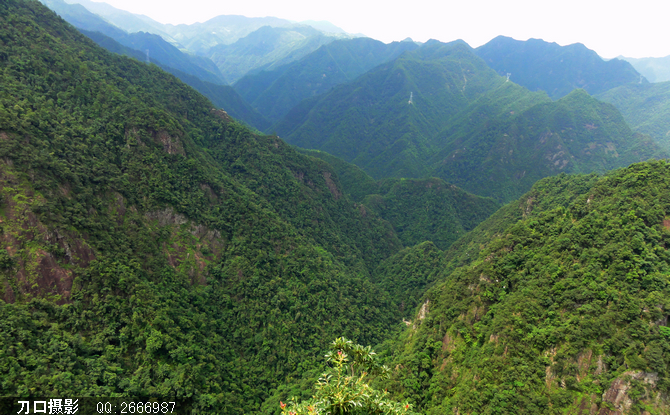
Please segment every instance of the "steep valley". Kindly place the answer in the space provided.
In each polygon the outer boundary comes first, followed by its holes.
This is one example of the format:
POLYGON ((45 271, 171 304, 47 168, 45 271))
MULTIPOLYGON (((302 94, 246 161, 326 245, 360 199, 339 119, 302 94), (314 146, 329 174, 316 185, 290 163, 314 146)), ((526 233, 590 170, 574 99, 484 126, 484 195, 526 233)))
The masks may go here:
MULTIPOLYGON (((237 83, 276 123, 262 135, 235 119, 239 113, 267 127, 269 122, 229 86, 208 82, 190 73, 141 62, 134 51, 97 32, 85 36, 37 0, 4 0, 0 5, 0 398, 125 397, 142 400, 171 398, 189 403, 188 414, 501 414, 660 415, 670 413, 670 166, 661 136, 666 87, 620 83, 595 98, 566 78, 553 91, 530 90, 501 76, 465 42, 382 43, 363 39, 333 41, 315 35, 298 64, 280 59, 237 83), (339 64, 325 88, 314 86, 318 75, 339 64), (653 118, 639 108, 654 108, 653 118)), ((243 44, 260 35, 241 26, 218 57, 245 60, 243 44)), ((132 28, 158 24, 108 10, 132 28)), ((192 33, 188 41, 202 49, 212 38, 192 33)), ((279 25, 264 31, 296 32, 294 25, 270 19, 279 25)), ((621 69, 621 64, 602 66, 580 48, 593 67, 621 69)), ((162 26, 172 37, 185 28, 162 26)), ((626 64, 620 74, 626 81, 632 74, 626 64)), ((102 23, 84 12, 87 22, 102 23)))

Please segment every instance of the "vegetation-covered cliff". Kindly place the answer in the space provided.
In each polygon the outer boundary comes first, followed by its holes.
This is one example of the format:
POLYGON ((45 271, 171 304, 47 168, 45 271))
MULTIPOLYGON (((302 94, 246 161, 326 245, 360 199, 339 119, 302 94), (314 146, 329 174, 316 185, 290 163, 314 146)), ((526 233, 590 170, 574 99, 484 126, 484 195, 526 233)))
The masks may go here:
POLYGON ((1 394, 5 396, 158 396, 191 397, 199 413, 248 413, 259 410, 281 384, 293 382, 321 365, 320 353, 332 339, 343 334, 367 345, 379 342, 398 321, 388 296, 368 279, 376 263, 402 248, 391 226, 372 214, 364 215, 342 192, 336 174, 322 161, 297 153, 276 137, 259 137, 214 108, 206 99, 161 69, 104 51, 36 1, 10 0, 0 5, 0 72, 3 78, 0 93, 0 183, 2 215, 0 352, 1 394))
MULTIPOLYGON (((527 414, 591 413, 603 414, 668 413, 670 330, 667 326, 670 293, 668 245, 670 204, 670 167, 666 161, 635 164, 602 176, 560 176, 544 179, 519 201, 511 203, 482 224, 462 243, 453 245, 451 254, 443 257, 436 283, 426 294, 396 349, 394 364, 398 369, 391 384, 397 394, 414 400, 423 413, 504 413, 527 414), (453 267, 448 264, 460 256, 461 266, 453 267)), ((434 264, 434 258, 424 255, 422 261, 434 264)))

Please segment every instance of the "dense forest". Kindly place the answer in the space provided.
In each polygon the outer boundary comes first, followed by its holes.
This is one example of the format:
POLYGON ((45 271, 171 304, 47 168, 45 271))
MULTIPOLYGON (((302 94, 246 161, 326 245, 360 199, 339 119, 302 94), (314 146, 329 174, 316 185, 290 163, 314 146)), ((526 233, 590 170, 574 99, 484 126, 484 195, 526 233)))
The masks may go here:
POLYGON ((629 125, 636 130, 649 135, 663 148, 670 148, 670 81, 650 84, 646 83, 623 85, 597 95, 598 99, 612 104, 620 111, 629 125))
POLYGON ((503 76, 509 73, 512 80, 532 91, 544 91, 553 99, 558 99, 568 94, 575 89, 585 89, 591 96, 613 88, 641 80, 640 75, 629 62, 619 59, 604 60, 594 51, 579 43, 563 46, 539 39, 517 40, 504 36, 498 36, 475 50, 476 54, 487 62, 490 67, 503 76))
MULTIPOLYGON (((602 176, 557 176, 542 180, 518 201, 506 206, 482 224, 443 258, 434 284, 423 297, 421 309, 395 349, 394 363, 399 368, 391 385, 399 395, 411 398, 426 413, 525 413, 530 414, 589 413, 608 414, 631 413, 667 413, 670 408, 667 398, 670 331, 667 326, 670 293, 668 239, 670 235, 670 165, 665 161, 635 164, 602 176)), ((414 257, 413 262, 432 264, 436 259, 426 254, 414 257)))
POLYGON ((666 150, 647 136, 631 129, 617 109, 595 99, 582 89, 576 89, 557 101, 552 101, 543 91, 532 92, 498 75, 463 41, 447 43, 429 41, 416 50, 405 52, 397 58, 327 92, 304 100, 272 128, 290 143, 305 148, 321 150, 358 166, 375 179, 437 177, 475 194, 507 203, 523 195, 538 179, 561 173, 601 172, 667 154, 666 150))
MULTIPOLYGON (((303 150, 247 127, 221 108, 233 101, 249 116, 262 117, 229 86, 208 82, 192 74, 139 60, 135 50, 97 32, 80 32, 36 0, 4 0, 0 8, 0 396, 31 398, 86 396, 181 400, 189 414, 662 414, 670 412, 670 273, 670 170, 662 140, 638 132, 631 95, 649 103, 664 101, 664 86, 624 85, 612 90, 612 105, 599 101, 579 88, 554 101, 544 92, 531 91, 500 76, 464 42, 384 45, 366 40, 327 41, 318 35, 309 39, 296 62, 313 62, 311 68, 278 59, 269 69, 243 78, 257 105, 274 115, 289 111, 273 128, 303 150), (304 88, 272 107, 262 97, 277 97, 300 76, 311 80, 326 64, 345 63, 325 90, 304 88), (328 51, 331 61, 317 59, 328 51)), ((246 33, 219 50, 240 57, 244 41, 257 48, 262 31, 246 33)), ((638 114, 639 126, 663 124, 638 114)), ((264 29, 289 36, 296 27, 264 29)))
POLYGON ((275 137, 258 137, 211 105, 205 98, 159 68, 105 52, 38 3, 15 0, 2 4, 2 93, 0 103, 2 178, 2 326, 0 366, 3 396, 50 396, 73 393, 79 396, 168 396, 192 398, 198 413, 247 413, 259 410, 264 402, 278 407, 280 385, 294 383, 321 367, 321 352, 333 338, 345 335, 363 344, 376 344, 397 326, 392 300, 368 279, 375 264, 403 247, 389 224, 371 213, 365 214, 342 193, 336 175, 325 162, 299 154, 275 137))

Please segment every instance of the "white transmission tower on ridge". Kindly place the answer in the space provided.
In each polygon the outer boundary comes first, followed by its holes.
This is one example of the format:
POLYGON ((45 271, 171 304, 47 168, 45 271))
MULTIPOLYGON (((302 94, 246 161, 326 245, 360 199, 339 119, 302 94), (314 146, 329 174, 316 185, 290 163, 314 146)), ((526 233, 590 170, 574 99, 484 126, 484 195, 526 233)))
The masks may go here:
POLYGON ((506 74, 507 76, 506 82, 508 82, 511 75, 511 73, 508 73, 506 74))
POLYGON ((410 97, 408 103, 409 104, 413 104, 413 92, 410 93, 410 97))

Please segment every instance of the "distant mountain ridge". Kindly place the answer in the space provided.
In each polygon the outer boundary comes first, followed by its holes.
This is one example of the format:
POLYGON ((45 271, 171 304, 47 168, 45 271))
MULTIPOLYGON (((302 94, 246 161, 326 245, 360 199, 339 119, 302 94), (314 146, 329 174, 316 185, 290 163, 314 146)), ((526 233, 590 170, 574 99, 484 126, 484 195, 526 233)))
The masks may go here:
MULTIPOLYGON (((225 77, 211 60, 204 57, 191 55, 183 52, 159 35, 153 33, 141 32, 128 33, 108 22, 79 4, 69 4, 62 0, 39 0, 76 27, 91 32, 100 32, 125 46, 139 51, 146 56, 140 60, 153 59, 163 65, 195 76, 205 81, 222 85, 227 83, 225 77)), ((98 6, 105 3, 94 3, 98 6)), ((94 2, 83 2, 86 4, 94 2)))
POLYGON ((144 15, 137 15, 127 11, 116 8, 106 3, 89 0, 67 0, 67 4, 79 4, 83 6, 91 12, 103 18, 110 23, 128 33, 145 32, 159 35, 172 44, 176 45, 177 41, 171 37, 165 29, 165 25, 150 18, 144 15))
POLYGON ((647 137, 633 133, 615 108, 591 98, 584 90, 577 90, 555 103, 543 92, 531 92, 499 76, 463 42, 442 43, 433 41, 376 68, 322 95, 302 101, 272 128, 291 144, 327 152, 357 165, 376 179, 391 177, 438 177, 477 195, 493 197, 502 202, 513 200, 529 189, 540 178, 563 172, 603 171, 666 153, 647 137))
POLYGON ((215 62, 227 81, 233 83, 249 71, 265 66, 279 66, 300 58, 322 45, 338 38, 355 37, 327 22, 307 22, 307 24, 297 24, 288 20, 273 17, 253 18, 237 15, 220 15, 201 23, 172 25, 159 23, 143 15, 136 15, 116 8, 105 3, 93 2, 89 0, 67 0, 71 2, 80 4, 102 17, 112 24, 130 33, 145 32, 159 35, 174 46, 200 56, 208 57, 215 62), (271 50, 265 47, 272 44, 271 50))
POLYGON ((229 45, 234 43, 261 28, 266 26, 271 27, 291 27, 295 25, 287 20, 274 17, 252 18, 239 15, 220 15, 201 23, 172 25, 171 24, 165 25, 165 30, 178 41, 190 50, 192 50, 196 53, 204 54, 213 47, 219 45, 229 45))
POLYGON ((248 74, 234 84, 235 90, 263 115, 273 121, 277 121, 302 100, 325 93, 335 86, 351 80, 380 64, 396 57, 405 51, 417 49, 418 45, 411 42, 395 42, 388 44, 369 38, 357 38, 336 40, 321 47, 299 60, 271 70, 264 70, 248 74))
POLYGON ((653 83, 670 81, 670 56, 655 58, 652 57, 648 58, 631 58, 620 56, 616 58, 627 61, 641 74, 650 82, 653 83))
MULTIPOLYGON (((235 91, 231 86, 216 84, 201 80, 196 76, 181 71, 163 64, 153 59, 150 61, 156 64, 166 71, 176 76, 185 83, 195 89, 206 97, 218 108, 223 109, 232 117, 260 131, 269 127, 270 122, 257 112, 241 97, 235 91)), ((142 62, 145 61, 146 56, 140 51, 126 47, 117 42, 113 39, 104 35, 99 32, 89 32, 85 30, 79 29, 80 31, 98 44, 111 52, 120 54, 132 57, 142 62)))
POLYGON ((543 90, 554 100, 566 95, 576 88, 581 88, 593 95, 624 84, 640 81, 640 75, 629 63, 618 59, 606 61, 601 58, 593 51, 579 43, 563 46, 538 39, 530 39, 526 41, 520 41, 504 36, 498 36, 487 43, 475 49, 475 53, 480 57, 500 75, 505 76, 510 73, 510 80, 533 91, 543 90))
POLYGON ((203 57, 188 55, 180 51, 157 35, 146 33, 138 33, 128 34, 107 22, 78 4, 67 4, 61 0, 42 0, 42 2, 57 12, 69 22, 74 25, 83 33, 101 46, 112 52, 129 56, 143 62, 149 61, 158 65, 166 71, 171 73, 210 99, 214 105, 227 111, 229 115, 241 121, 258 130, 263 130, 269 128, 270 122, 256 111, 228 85, 222 85, 224 81, 222 75, 214 63, 203 57))
POLYGON ((207 50, 206 54, 228 78, 232 84, 251 71, 263 69, 272 69, 297 60, 317 49, 321 46, 334 41, 335 37, 326 35, 310 26, 294 25, 289 27, 278 27, 264 26, 231 44, 218 44, 207 50))
POLYGON ((306 100, 294 108, 272 128, 291 143, 302 147, 322 150, 356 164, 377 179, 385 177, 422 177, 425 167, 420 161, 434 151, 426 140, 447 126, 450 118, 456 114, 472 99, 500 82, 494 72, 482 61, 469 59, 473 56, 468 45, 461 41, 444 44, 435 41, 426 44, 412 52, 407 52, 392 61, 385 63, 349 82, 338 86, 328 93, 306 100), (375 160, 385 152, 390 154, 385 162, 375 160), (466 86, 467 78, 476 80, 466 86), (472 75, 480 72, 486 75, 476 77, 472 75), (409 103, 411 95, 414 103, 409 103))
POLYGON ((611 103, 620 111, 630 126, 635 130, 650 135, 658 144, 670 150, 670 81, 663 82, 625 85, 607 91, 596 96, 600 100, 611 103))

